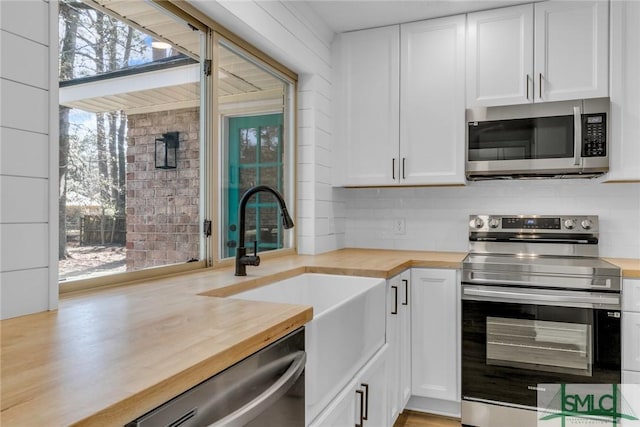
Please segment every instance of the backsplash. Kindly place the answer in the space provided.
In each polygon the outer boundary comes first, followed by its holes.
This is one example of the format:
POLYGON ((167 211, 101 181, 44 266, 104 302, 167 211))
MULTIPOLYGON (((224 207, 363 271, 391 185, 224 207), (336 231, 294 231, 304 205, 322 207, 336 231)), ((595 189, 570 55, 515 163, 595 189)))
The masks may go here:
POLYGON ((468 215, 477 213, 496 214, 531 214, 552 215, 557 214, 598 215, 600 223, 600 255, 604 257, 640 258, 640 183, 616 184, 603 184, 593 180, 524 180, 520 181, 490 181, 472 182, 463 187, 385 188, 373 189, 340 189, 336 191, 345 202, 346 210, 345 230, 347 247, 466 252, 468 247, 467 234, 468 215))

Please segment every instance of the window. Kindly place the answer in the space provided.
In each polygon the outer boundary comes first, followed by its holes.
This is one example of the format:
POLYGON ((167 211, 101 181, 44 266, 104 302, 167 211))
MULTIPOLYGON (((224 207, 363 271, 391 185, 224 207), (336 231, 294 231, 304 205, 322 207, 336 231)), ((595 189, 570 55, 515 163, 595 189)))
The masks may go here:
MULTIPOLYGON (((271 60, 226 31, 225 38, 177 8, 186 5, 141 1, 114 2, 109 0, 75 1, 61 0, 59 21, 60 45, 60 252, 59 275, 63 290, 143 278, 150 267, 171 267, 172 271, 203 267, 235 255, 239 200, 248 187, 267 184, 282 194, 294 219, 294 168, 293 111, 296 75, 272 61, 266 65, 271 60), (205 235, 205 220, 213 221, 213 234, 205 235), (259 60, 240 45, 260 56, 259 60)), ((251 198, 247 211, 247 244, 255 241, 260 252, 294 247, 294 232, 283 229, 275 198, 262 192, 251 198)))
POLYGON ((99 0, 92 4, 61 0, 59 9, 60 57, 60 215, 59 279, 63 282, 186 262, 201 259, 200 170, 201 53, 205 36, 182 21, 144 1, 113 2, 99 0), (117 14, 136 17, 136 24, 113 17, 117 14), (164 153, 171 156, 165 168, 164 153), (160 34, 171 34, 171 40, 160 34))
MULTIPOLYGON (((223 137, 221 164, 221 212, 222 216, 220 233, 222 237, 220 250, 221 258, 234 257, 238 239, 238 204, 244 192, 254 185, 268 185, 284 196, 289 211, 293 215, 293 149, 290 113, 292 84, 262 64, 241 54, 239 50, 223 42, 219 47, 220 61, 218 73, 218 107, 223 137)), ((262 252, 293 247, 293 231, 284 229, 280 220, 279 207, 274 196, 268 193, 257 193, 248 201, 245 222, 245 242, 250 249, 255 242, 258 252, 262 252)))

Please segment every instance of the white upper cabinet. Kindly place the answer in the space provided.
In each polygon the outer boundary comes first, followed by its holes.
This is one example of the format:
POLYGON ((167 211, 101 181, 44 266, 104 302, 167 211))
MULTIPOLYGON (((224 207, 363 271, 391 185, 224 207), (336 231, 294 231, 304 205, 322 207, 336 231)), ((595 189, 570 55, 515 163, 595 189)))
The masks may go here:
POLYGON ((464 183, 465 94, 464 90, 465 60, 465 15, 401 25, 400 154, 401 171, 400 184, 451 184, 464 183))
POLYGON ((549 1, 468 14, 467 106, 493 106, 600 97, 608 96, 609 66, 608 1, 549 1))
POLYGON ((467 38, 467 106, 487 106, 521 104, 531 102, 533 98, 532 78, 533 66, 533 4, 472 13, 468 15, 467 38))
POLYGON ((609 47, 608 20, 608 1, 550 1, 535 4, 535 45, 534 72, 536 92, 535 97, 536 101, 556 101, 574 99, 604 97, 608 96, 609 47))
POLYGON ((610 146, 610 171, 604 178, 608 181, 640 181, 640 24, 640 2, 634 1, 613 1, 611 5, 611 57, 610 61, 611 77, 610 97, 611 101, 611 113, 609 118, 610 146))
POLYGON ((465 16, 456 16, 409 24, 358 31, 339 35, 333 48, 335 69, 335 115, 334 186, 374 186, 464 184, 464 106, 465 16))
POLYGON ((335 129, 334 184, 360 186, 389 184, 398 179, 399 109, 399 26, 392 26, 363 31, 357 31, 338 35, 334 47, 335 129))

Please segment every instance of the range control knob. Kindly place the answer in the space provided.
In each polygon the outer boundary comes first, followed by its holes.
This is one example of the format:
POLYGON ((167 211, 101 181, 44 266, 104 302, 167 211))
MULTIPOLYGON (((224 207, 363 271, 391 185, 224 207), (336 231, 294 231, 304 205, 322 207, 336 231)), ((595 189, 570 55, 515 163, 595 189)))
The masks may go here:
POLYGON ((490 218, 489 221, 489 227, 494 229, 498 227, 500 225, 500 221, 499 218, 490 218))
POLYGON ((471 227, 474 228, 479 229, 483 227, 484 226, 484 222, 481 218, 477 217, 471 221, 471 227))
POLYGON ((575 226, 575 221, 572 219, 566 219, 564 222, 564 226, 565 228, 570 230, 574 228, 575 226))
POLYGON ((588 219, 585 219, 581 221, 581 225, 583 229, 588 230, 590 230, 591 229, 593 225, 592 221, 588 219))

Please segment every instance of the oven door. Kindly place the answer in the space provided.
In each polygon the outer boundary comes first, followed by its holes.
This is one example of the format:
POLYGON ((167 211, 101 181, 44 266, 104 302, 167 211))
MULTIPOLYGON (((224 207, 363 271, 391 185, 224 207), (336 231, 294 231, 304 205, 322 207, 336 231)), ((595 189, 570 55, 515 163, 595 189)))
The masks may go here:
POLYGON ((462 304, 462 395, 465 400, 492 402, 517 406, 536 407, 538 384, 581 383, 594 384, 599 383, 620 384, 620 294, 490 286, 463 285, 462 304))

